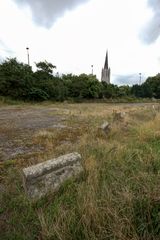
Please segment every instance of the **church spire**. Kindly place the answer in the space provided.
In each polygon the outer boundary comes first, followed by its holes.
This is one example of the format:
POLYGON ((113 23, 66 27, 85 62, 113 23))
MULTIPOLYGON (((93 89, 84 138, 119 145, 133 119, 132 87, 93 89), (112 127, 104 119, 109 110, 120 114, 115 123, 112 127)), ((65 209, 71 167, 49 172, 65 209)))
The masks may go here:
POLYGON ((105 60, 104 69, 108 69, 108 49, 106 52, 106 56, 105 60))
POLYGON ((105 60, 104 67, 102 70, 101 76, 101 80, 102 82, 106 82, 106 83, 110 84, 110 69, 108 65, 108 49, 106 52, 106 56, 105 60))

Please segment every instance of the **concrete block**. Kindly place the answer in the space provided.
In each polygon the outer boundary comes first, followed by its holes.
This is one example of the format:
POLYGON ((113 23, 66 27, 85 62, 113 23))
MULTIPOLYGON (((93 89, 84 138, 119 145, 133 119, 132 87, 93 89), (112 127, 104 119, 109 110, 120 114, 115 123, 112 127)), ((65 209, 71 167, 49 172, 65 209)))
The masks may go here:
POLYGON ((83 168, 81 164, 81 155, 75 152, 73 153, 67 154, 54 159, 53 159, 25 168, 22 170, 24 187, 27 194, 31 199, 38 199, 50 192, 56 192, 63 183, 68 179, 74 176, 76 176, 80 174, 83 170, 83 168))
POLYGON ((106 121, 106 122, 103 123, 100 128, 107 134, 110 132, 111 128, 110 124, 106 121))

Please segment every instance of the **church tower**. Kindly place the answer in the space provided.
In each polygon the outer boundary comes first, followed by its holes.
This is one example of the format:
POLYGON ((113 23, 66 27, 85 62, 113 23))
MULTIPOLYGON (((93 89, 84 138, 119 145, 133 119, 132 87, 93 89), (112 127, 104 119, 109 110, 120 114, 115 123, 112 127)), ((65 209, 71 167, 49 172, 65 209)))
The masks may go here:
POLYGON ((110 84, 110 68, 108 66, 108 52, 107 50, 106 55, 104 67, 102 70, 101 76, 101 80, 102 82, 106 82, 106 83, 110 84))

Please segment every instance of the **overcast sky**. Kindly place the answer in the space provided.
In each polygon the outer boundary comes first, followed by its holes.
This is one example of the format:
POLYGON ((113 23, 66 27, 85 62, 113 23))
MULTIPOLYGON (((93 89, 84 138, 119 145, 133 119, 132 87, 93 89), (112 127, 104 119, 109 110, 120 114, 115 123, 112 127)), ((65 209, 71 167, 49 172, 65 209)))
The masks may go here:
POLYGON ((93 65, 94 72, 100 80, 101 70, 104 64, 106 51, 108 48, 109 58, 109 64, 111 68, 111 81, 115 84, 134 84, 139 82, 139 73, 142 73, 143 80, 148 76, 156 75, 160 70, 160 0, 0 0, 0 60, 9 57, 17 57, 18 60, 27 63, 27 56, 26 47, 29 47, 31 65, 34 66, 34 62, 46 60, 57 66, 56 72, 77 74, 84 73, 91 73, 91 65, 93 65))

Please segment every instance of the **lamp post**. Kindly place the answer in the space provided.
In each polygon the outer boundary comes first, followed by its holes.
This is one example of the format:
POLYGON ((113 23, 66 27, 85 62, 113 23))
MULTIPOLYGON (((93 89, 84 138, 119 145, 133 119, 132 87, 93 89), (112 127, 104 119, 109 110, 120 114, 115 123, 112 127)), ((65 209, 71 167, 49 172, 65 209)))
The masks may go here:
POLYGON ((26 47, 27 53, 28 66, 29 65, 30 65, 29 52, 29 47, 26 47))
POLYGON ((92 73, 93 76, 93 65, 91 65, 92 73))
POLYGON ((139 73, 139 85, 141 85, 142 75, 142 73, 139 73))

